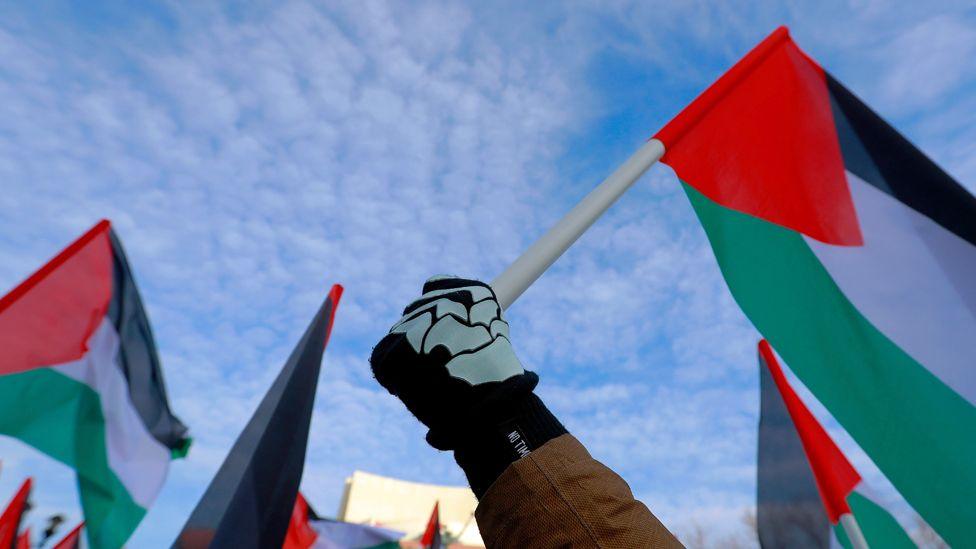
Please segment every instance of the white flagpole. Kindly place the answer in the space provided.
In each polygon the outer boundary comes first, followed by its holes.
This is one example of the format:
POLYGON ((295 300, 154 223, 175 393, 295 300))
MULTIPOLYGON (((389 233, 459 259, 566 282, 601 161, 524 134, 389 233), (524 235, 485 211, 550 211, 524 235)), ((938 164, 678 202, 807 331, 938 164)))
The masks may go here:
POLYGON ((650 139, 623 164, 602 182, 500 274, 491 283, 501 308, 506 309, 530 286, 629 188, 656 162, 663 156, 665 150, 662 142, 656 139, 650 139))
POLYGON ((852 545, 853 549, 870 549, 862 532, 853 514, 849 513, 840 515, 839 520, 846 534, 852 545))

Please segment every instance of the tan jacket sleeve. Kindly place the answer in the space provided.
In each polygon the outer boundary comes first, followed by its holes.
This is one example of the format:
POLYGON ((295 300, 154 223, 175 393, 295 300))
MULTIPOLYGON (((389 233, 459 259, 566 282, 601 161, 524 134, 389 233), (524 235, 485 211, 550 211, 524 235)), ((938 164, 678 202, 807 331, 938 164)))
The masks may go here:
POLYGON ((683 547, 643 503, 635 500, 629 487, 621 477, 593 458, 572 435, 564 434, 550 441, 509 466, 491 486, 480 501, 475 515, 482 536, 488 548, 548 548, 552 547, 653 548, 683 547))

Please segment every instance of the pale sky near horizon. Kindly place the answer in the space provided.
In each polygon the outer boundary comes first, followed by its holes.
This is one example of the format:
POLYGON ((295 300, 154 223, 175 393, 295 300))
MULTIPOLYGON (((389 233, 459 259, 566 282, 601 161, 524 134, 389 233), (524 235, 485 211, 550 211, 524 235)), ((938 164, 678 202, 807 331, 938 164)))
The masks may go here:
MULTIPOLYGON (((174 462, 164 490, 129 544, 132 548, 168 546, 330 287, 341 282, 346 288, 323 364, 302 489, 320 514, 335 514, 344 479, 356 469, 423 482, 463 484, 464 478, 450 456, 426 446, 421 426, 370 377, 369 350, 431 274, 450 273, 489 280, 576 201, 750 48, 782 23, 802 48, 973 192, 976 181, 976 9, 964 2, 688 2, 658 1, 474 2, 346 0, 324 2, 180 3, 73 2, 61 1, 0 5, 0 293, 15 285, 101 217, 112 219, 128 255, 152 321, 174 411, 190 428, 195 443, 187 459, 174 462)), ((716 545, 733 537, 748 544, 742 517, 754 508, 758 406, 757 333, 731 299, 697 219, 670 168, 656 166, 507 312, 514 346, 526 367, 541 374, 540 395, 595 456, 617 470, 664 522, 687 541, 700 525, 716 545)), ((81 517, 72 472, 14 440, 0 436, 0 500, 8 499, 25 475, 36 479, 32 525, 55 511, 81 517)), ((801 393, 865 476, 911 521, 911 514, 852 441, 801 387, 801 393)))

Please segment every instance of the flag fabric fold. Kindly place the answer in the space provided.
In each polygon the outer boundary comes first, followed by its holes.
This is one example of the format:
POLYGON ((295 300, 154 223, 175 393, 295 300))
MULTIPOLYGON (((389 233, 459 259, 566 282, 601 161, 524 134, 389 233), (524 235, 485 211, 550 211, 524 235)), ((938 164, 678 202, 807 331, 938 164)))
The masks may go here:
POLYGON ((171 458, 184 455, 189 445, 187 430, 170 409, 152 331, 123 248, 109 222, 103 220, 0 300, 0 432, 17 438, 75 469, 89 544, 94 548, 120 548, 136 528, 163 485, 171 458))
POLYGON ((285 540, 293 512, 303 471, 310 423, 323 353, 330 334, 336 308, 341 297, 342 287, 335 284, 231 450, 187 521, 174 546, 182 548, 213 548, 281 547, 285 540))
POLYGON ((860 526, 869 546, 891 548, 916 546, 891 513, 880 504, 873 492, 789 384, 768 342, 763 340, 758 344, 762 400, 759 447, 757 519, 760 541, 764 549, 844 546, 850 549, 851 545, 839 522, 842 515, 852 514, 860 526), (827 514, 810 512, 813 503, 820 503, 827 514), (806 510, 807 516, 790 515, 789 510, 806 510), (816 491, 800 488, 810 486, 811 474, 816 491), (792 496, 787 498, 777 497, 785 494, 792 496))
POLYGON ((663 160, 675 170, 708 237, 724 277, 738 305, 791 366, 794 372, 860 445, 908 501, 951 545, 969 541, 976 514, 971 499, 976 490, 976 372, 972 358, 976 353, 976 199, 792 43, 786 29, 778 29, 656 135, 666 145, 663 160))

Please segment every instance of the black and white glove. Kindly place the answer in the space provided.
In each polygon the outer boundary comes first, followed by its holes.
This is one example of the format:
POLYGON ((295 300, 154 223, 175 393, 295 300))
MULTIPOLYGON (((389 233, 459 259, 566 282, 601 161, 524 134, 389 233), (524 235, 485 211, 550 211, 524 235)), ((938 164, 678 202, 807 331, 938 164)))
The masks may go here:
POLYGON ((429 428, 427 440, 435 448, 455 451, 455 457, 467 475, 472 488, 479 497, 508 465, 566 430, 532 392, 538 382, 538 375, 524 369, 515 354, 509 339, 509 329, 492 289, 483 282, 450 277, 433 277, 424 285, 422 296, 407 307, 402 317, 375 347, 370 360, 375 377, 390 393, 398 397, 415 416, 429 428))

